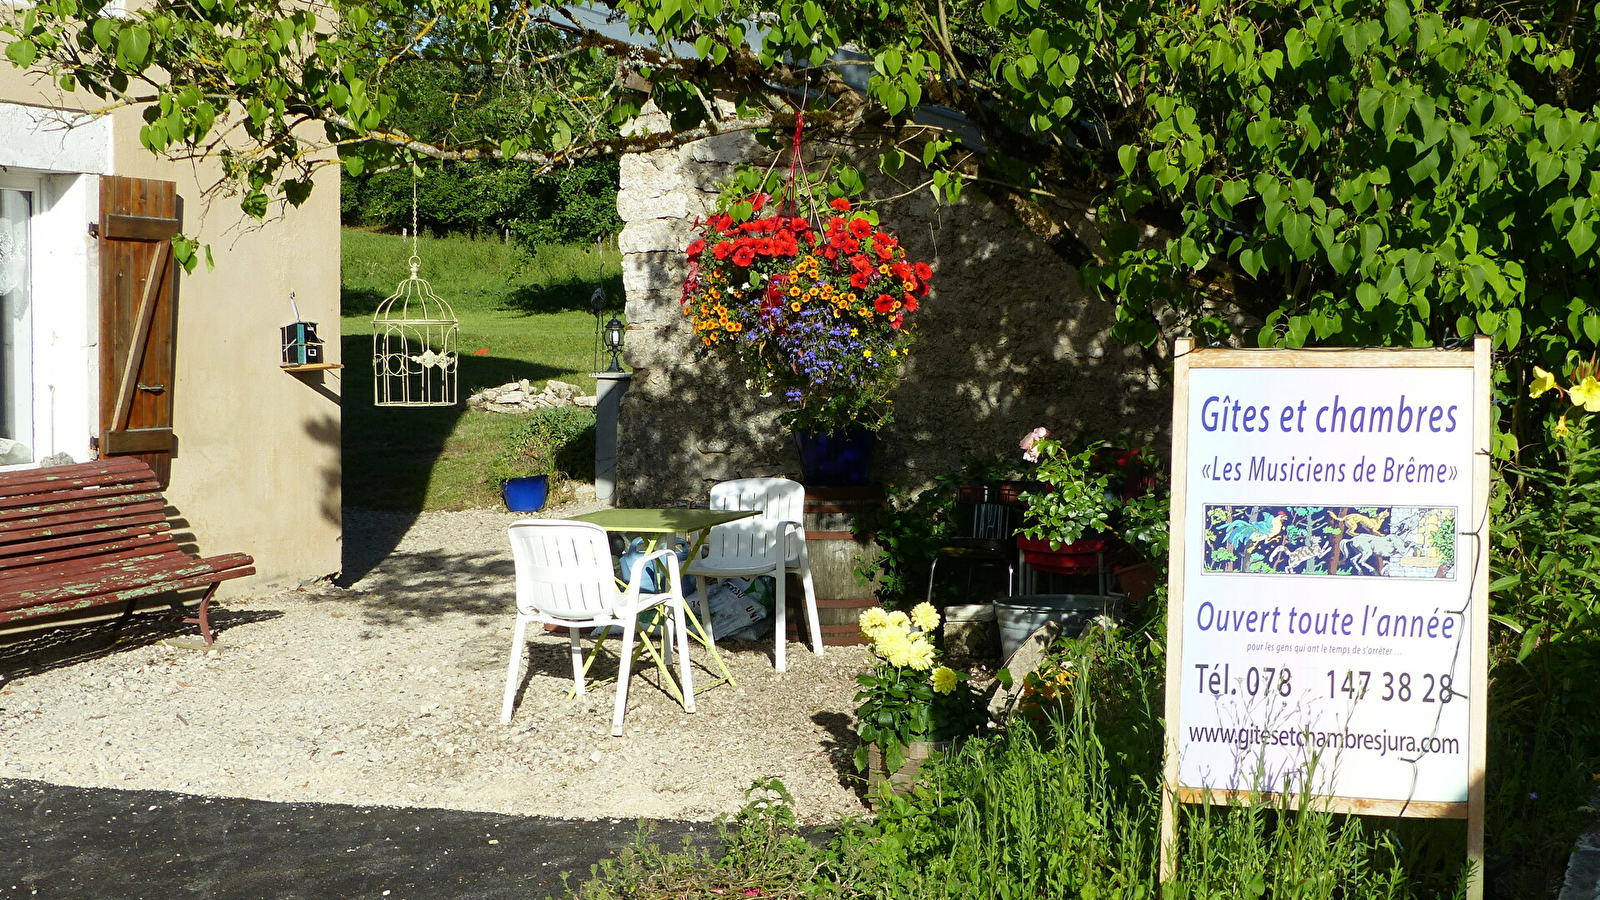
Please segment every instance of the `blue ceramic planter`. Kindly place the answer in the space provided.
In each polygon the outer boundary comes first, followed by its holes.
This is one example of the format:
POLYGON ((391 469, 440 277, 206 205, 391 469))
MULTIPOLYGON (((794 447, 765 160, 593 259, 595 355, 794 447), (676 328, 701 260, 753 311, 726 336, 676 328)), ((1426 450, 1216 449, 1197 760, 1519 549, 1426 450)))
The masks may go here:
POLYGON ((548 497, 549 475, 538 475, 512 478, 505 481, 502 489, 503 499, 508 510, 515 512, 537 512, 545 506, 548 497))
POLYGON ((850 487, 868 484, 873 449, 877 442, 877 434, 869 431, 857 430, 835 433, 796 432, 804 484, 817 487, 850 487))

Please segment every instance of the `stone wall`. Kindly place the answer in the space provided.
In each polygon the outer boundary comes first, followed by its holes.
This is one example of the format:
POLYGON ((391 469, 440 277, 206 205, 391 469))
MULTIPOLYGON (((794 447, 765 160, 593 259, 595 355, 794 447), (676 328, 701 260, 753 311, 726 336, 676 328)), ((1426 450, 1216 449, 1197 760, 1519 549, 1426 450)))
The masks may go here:
MULTIPOLYGON (((976 457, 1015 457, 1019 437, 1041 423, 1066 438, 1152 441, 1162 432, 1170 414, 1170 396, 1158 386, 1157 370, 1139 350, 1110 340, 1111 306, 1085 296, 1074 268, 1030 236, 1009 214, 970 189, 958 205, 942 207, 923 189, 876 208, 913 258, 930 262, 935 272, 933 292, 914 319, 920 332, 894 400, 896 421, 882 431, 873 478, 889 484, 918 487, 976 457)), ((626 226, 620 238, 630 331, 625 354, 635 377, 621 407, 618 502, 645 505, 704 495, 709 484, 729 478, 780 474, 799 477, 792 437, 776 422, 777 406, 748 390, 742 377, 719 357, 697 358, 691 330, 678 302, 687 265, 681 249, 695 237, 694 218, 711 212, 722 180, 759 149, 748 135, 729 134, 674 148, 623 157, 618 207, 626 226)), ((894 196, 907 188, 880 184, 875 196, 894 196)), ((647 117, 642 127, 664 127, 647 117)))

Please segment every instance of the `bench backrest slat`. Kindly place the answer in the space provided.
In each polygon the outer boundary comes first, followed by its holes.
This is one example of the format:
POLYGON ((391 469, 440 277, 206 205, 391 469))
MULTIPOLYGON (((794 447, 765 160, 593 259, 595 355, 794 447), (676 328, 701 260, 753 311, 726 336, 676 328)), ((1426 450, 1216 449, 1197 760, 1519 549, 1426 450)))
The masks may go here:
POLYGON ((74 535, 0 547, 0 573, 13 569, 45 564, 51 561, 114 551, 143 543, 152 546, 174 541, 166 533, 169 527, 165 522, 133 526, 115 530, 74 535))
POLYGON ((135 516, 127 516, 103 523, 83 522, 52 528, 35 529, 3 535, 3 543, 20 547, 33 545, 38 542, 84 538, 83 544, 91 544, 96 540, 125 528, 166 524, 164 513, 146 513, 135 516))
POLYGON ((129 489, 150 490, 159 488, 152 472, 139 460, 129 458, 104 461, 104 466, 99 463, 12 471, 0 473, 0 506, 28 505, 35 499, 55 493, 91 489, 114 491, 129 489))
POLYGON ((50 515, 63 515, 74 512, 89 512, 105 509, 115 509, 137 504, 158 504, 158 508, 165 509, 166 501, 159 492, 149 491, 124 493, 97 493, 93 492, 70 495, 50 495, 31 505, 0 508, 0 528, 6 527, 4 523, 50 515))
POLYGON ((48 514, 35 517, 0 521, 0 541, 25 540, 57 534, 65 534, 104 529, 108 522, 121 520, 139 521, 145 521, 152 517, 165 521, 164 503, 157 501, 101 508, 73 511, 59 514, 48 514))
POLYGON ((115 543, 141 535, 153 535, 152 539, 160 539, 160 535, 170 530, 170 524, 164 520, 133 523, 128 519, 108 521, 107 528, 96 531, 50 536, 26 541, 9 540, 0 545, 0 570, 28 564, 27 560, 34 555, 64 549, 81 548, 93 553, 95 547, 115 543))

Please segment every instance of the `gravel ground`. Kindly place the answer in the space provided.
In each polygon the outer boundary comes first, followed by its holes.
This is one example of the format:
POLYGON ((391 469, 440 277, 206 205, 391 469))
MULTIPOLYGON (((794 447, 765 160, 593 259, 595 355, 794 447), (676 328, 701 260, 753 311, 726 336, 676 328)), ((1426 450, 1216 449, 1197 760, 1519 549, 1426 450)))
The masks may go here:
MULTIPOLYGON (((154 789, 279 801, 426 807, 577 818, 642 817, 704 820, 736 810, 753 779, 776 775, 795 795, 800 816, 812 824, 864 810, 851 776, 853 678, 868 662, 864 648, 830 648, 822 658, 791 644, 789 671, 779 676, 770 665, 770 643, 719 645, 738 686, 711 683, 707 651, 695 651, 698 712, 689 716, 658 686, 650 663, 631 682, 624 738, 608 736, 616 667, 614 654, 599 659, 594 674, 610 679, 573 700, 565 635, 538 635, 530 641, 531 672, 511 726, 497 721, 514 615, 511 561, 504 527, 519 516, 489 509, 409 515, 346 511, 347 585, 325 584, 226 603, 213 615, 220 635, 206 650, 187 628, 142 615, 134 624, 89 626, 34 633, 0 646, 0 775, 76 786, 154 789)), ((583 498, 544 513, 562 517, 595 508, 583 498)))

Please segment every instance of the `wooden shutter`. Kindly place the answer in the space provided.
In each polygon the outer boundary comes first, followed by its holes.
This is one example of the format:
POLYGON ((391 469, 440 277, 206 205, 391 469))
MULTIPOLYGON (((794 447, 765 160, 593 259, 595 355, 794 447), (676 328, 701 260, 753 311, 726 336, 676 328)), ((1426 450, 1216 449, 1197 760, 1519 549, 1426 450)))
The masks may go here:
POLYGON ((100 456, 135 456, 149 463, 164 489, 170 479, 170 460, 175 448, 172 399, 174 391, 177 270, 169 238, 181 231, 175 183, 115 176, 101 178, 98 236, 100 283, 100 456))

